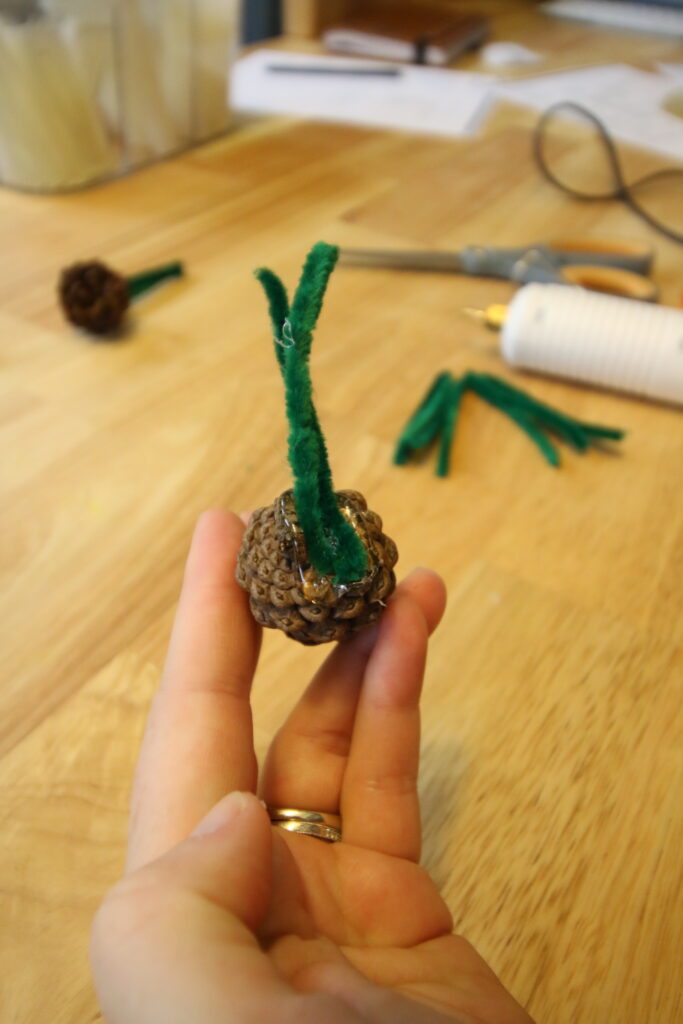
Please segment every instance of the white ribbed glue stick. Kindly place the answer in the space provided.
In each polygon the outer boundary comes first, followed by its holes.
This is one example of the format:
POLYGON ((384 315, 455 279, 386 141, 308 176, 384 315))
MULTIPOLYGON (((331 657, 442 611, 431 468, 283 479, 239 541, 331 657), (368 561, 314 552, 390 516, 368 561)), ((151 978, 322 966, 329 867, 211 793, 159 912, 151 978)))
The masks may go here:
POLYGON ((683 311, 564 285, 532 283, 520 288, 508 307, 501 338, 502 356, 513 366, 683 405, 683 311))

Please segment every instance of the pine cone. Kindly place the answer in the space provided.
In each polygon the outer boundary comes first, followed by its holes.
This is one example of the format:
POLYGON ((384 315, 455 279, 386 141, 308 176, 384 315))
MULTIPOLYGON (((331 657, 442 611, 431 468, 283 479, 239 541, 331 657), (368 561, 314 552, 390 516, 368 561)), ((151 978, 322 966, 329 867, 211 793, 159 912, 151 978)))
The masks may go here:
POLYGON ((365 578, 349 584, 335 584, 331 576, 320 575, 309 562, 303 533, 299 525, 292 491, 288 490, 270 505, 255 512, 245 533, 237 564, 236 579, 250 595, 250 607, 255 618, 263 626, 280 629, 303 644, 312 645, 339 640, 366 627, 378 618, 396 583, 393 569, 398 557, 395 542, 382 533, 382 521, 377 514, 369 510, 362 494, 352 491, 335 492, 341 512, 352 524, 368 552, 368 569, 365 578))
POLYGON ((120 326, 129 304, 129 292, 126 280, 120 275, 98 260, 77 263, 63 270, 59 282, 59 296, 66 316, 70 322, 92 333, 103 334, 113 331, 120 326))

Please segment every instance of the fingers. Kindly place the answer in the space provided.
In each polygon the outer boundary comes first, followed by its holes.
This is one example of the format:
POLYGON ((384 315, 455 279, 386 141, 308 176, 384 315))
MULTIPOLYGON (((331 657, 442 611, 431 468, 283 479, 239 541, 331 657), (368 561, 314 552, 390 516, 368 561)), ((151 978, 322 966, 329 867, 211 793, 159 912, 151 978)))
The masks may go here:
MULTIPOLYGON (((261 795, 271 806, 291 806, 337 812, 359 695, 366 667, 379 633, 379 624, 337 645, 319 669, 310 685, 273 741, 263 771, 261 795)), ((443 613, 446 598, 443 583, 437 575, 427 569, 417 569, 399 585, 389 605, 401 596, 408 597, 419 607, 430 632, 435 629, 443 613)))
POLYGON ((366 1024, 475 1024, 473 1017, 455 1016, 450 1012, 446 1015, 424 1004, 405 997, 392 990, 376 985, 349 964, 330 963, 322 965, 316 965, 299 979, 299 987, 304 991, 313 991, 332 995, 357 1012, 366 1024))
POLYGON ((197 893, 213 904, 229 912, 231 918, 227 925, 234 937, 244 940, 244 929, 253 934, 265 917, 271 894, 272 828, 265 810, 254 794, 236 791, 222 798, 197 825, 190 837, 155 862, 149 873, 156 885, 197 893))
POLYGON ((260 790, 261 796, 270 806, 279 807, 290 806, 337 812, 339 807, 339 795, 349 747, 359 689, 368 657, 366 636, 359 634, 335 648, 315 675, 311 683, 272 742, 263 768, 260 790))
POLYGON ((433 571, 424 567, 420 567, 413 570, 402 582, 397 588, 396 594, 410 597, 420 608, 427 624, 428 632, 430 636, 437 628, 444 614, 447 598, 445 584, 441 577, 433 571))
POLYGON ((295 1002, 295 998, 262 951, 253 933, 266 912, 270 896, 272 831, 266 813, 252 794, 234 793, 221 801, 188 839, 119 884, 106 899, 94 922, 91 943, 93 973, 103 1013, 109 1024, 160 1024, 175 1021, 225 1022, 228 1007, 230 1019, 267 1019, 276 1001, 295 1002))
POLYGON ((342 788, 341 808, 344 841, 388 854, 417 861, 420 855, 421 833, 417 782, 419 759, 420 725, 419 702, 427 650, 428 630, 425 618, 418 604, 408 596, 399 596, 389 607, 382 620, 378 639, 368 663, 358 704, 351 747, 342 788))
POLYGON ((228 791, 255 789, 256 771, 249 693, 259 650, 260 631, 249 611, 247 597, 234 578, 236 558, 244 528, 242 521, 232 513, 215 510, 201 516, 193 538, 163 677, 151 711, 142 747, 133 794, 128 864, 129 870, 153 859, 186 837, 211 806, 228 791))

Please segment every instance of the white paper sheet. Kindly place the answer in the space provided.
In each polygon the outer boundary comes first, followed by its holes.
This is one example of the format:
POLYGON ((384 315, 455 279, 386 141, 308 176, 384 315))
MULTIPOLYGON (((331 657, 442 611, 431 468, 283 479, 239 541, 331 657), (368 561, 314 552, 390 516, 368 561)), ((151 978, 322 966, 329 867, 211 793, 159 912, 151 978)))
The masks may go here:
POLYGON ((683 36, 683 11, 674 9, 670 6, 662 6, 655 4, 636 3, 631 0, 553 0, 542 5, 541 11, 547 14, 580 20, 638 32, 661 34, 675 37, 683 36))
POLYGON ((237 61, 232 74, 231 94, 233 108, 241 111, 296 115, 308 118, 438 135, 457 136, 475 131, 488 106, 493 77, 475 73, 400 65, 395 66, 399 72, 395 77, 381 77, 304 73, 307 67, 325 67, 330 69, 369 68, 388 68, 386 63, 379 64, 364 60, 297 54, 273 50, 259 50, 237 61), (278 73, 268 70, 274 64, 303 68, 301 73, 278 73))
POLYGON ((663 109, 662 104, 670 93, 680 88, 672 77, 638 70, 626 65, 607 65, 565 72, 543 75, 498 85, 495 92, 501 98, 540 110, 562 101, 572 101, 584 106, 601 119, 614 137, 630 144, 655 151, 678 160, 683 160, 683 120, 663 109))

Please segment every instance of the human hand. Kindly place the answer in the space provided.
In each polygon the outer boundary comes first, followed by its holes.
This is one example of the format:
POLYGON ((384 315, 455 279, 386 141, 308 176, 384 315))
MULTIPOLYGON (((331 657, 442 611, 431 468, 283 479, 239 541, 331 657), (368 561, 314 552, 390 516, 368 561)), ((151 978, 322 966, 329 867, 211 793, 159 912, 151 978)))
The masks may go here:
POLYGON ((163 679, 150 714, 134 787, 127 874, 102 903, 93 927, 91 951, 96 986, 107 1024, 385 1024, 530 1024, 530 1020, 468 943, 451 933, 452 919, 432 880, 419 865, 420 825, 416 784, 419 752, 419 700, 428 635, 437 625, 445 604, 444 586, 435 574, 419 569, 400 584, 379 624, 338 645, 330 654, 274 739, 258 781, 249 696, 261 635, 233 573, 244 524, 233 514, 214 511, 202 516, 193 539, 163 679), (256 791, 269 805, 339 812, 343 821, 343 840, 332 844, 272 827, 256 791))

